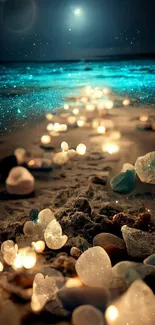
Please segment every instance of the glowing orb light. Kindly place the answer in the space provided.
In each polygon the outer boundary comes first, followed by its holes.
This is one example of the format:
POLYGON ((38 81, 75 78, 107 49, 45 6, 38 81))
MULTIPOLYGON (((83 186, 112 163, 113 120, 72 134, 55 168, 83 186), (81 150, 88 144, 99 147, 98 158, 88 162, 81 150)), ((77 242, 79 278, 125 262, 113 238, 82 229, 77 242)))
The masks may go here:
POLYGON ((139 118, 141 122, 147 122, 148 120, 148 115, 141 115, 143 116, 139 116, 141 117, 139 118))
POLYGON ((41 142, 42 144, 47 145, 51 143, 51 136, 47 135, 43 135, 41 138, 41 142))
POLYGON ((50 123, 48 124, 46 129, 49 131, 52 131, 54 126, 54 124, 52 123, 50 123))
POLYGON ((108 109, 112 109, 114 105, 113 101, 109 100, 105 101, 105 108, 108 109))
POLYGON ((114 143, 107 143, 103 145, 103 150, 104 152, 108 152, 109 154, 113 154, 119 152, 119 148, 120 149, 118 145, 114 143))
POLYGON ((76 8, 74 11, 74 15, 77 16, 81 16, 82 14, 82 9, 80 8, 76 8))
POLYGON ((106 128, 102 125, 100 126, 98 126, 97 131, 99 134, 105 134, 106 130, 106 128))
POLYGON ((125 99, 123 102, 123 104, 125 107, 129 106, 130 102, 130 100, 129 99, 125 99))
POLYGON ((81 155, 85 155, 86 151, 86 146, 85 145, 81 143, 81 144, 78 145, 76 149, 77 154, 81 155))
POLYGON ((64 141, 64 142, 61 143, 61 149, 64 151, 68 151, 69 147, 68 143, 64 141))
POLYGON ((106 313, 106 319, 110 321, 113 321, 117 319, 118 315, 118 309, 113 305, 111 305, 107 308, 106 313))

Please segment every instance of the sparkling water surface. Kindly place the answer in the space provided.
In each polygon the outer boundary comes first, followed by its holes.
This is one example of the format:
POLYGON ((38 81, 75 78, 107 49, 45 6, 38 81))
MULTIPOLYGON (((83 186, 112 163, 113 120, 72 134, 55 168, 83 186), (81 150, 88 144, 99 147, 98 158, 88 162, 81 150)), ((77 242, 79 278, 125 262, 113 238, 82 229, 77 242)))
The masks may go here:
POLYGON ((63 98, 68 94, 73 93, 75 89, 86 85, 99 86, 109 86, 115 93, 135 99, 138 104, 155 104, 155 60, 133 60, 135 61, 99 62, 76 62, 36 63, 20 63, 4 64, 0 65, 0 129, 11 131, 13 123, 15 125, 21 124, 25 125, 28 121, 37 119, 48 111, 54 111, 63 104, 63 98))

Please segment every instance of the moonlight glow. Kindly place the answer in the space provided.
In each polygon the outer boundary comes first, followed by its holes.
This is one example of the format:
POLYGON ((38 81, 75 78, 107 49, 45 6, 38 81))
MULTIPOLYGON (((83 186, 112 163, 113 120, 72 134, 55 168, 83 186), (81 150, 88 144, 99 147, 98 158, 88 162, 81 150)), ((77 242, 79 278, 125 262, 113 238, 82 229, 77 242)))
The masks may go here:
POLYGON ((82 14, 82 9, 80 8, 76 8, 74 11, 74 15, 77 16, 81 16, 82 14))

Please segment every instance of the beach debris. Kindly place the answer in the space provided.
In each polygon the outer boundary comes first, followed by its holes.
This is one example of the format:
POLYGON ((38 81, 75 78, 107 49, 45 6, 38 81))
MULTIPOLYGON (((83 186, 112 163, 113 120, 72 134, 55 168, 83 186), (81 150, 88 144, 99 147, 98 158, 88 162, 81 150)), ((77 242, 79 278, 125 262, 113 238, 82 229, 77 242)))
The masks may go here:
POLYGON ((73 311, 72 318, 72 324, 75 325, 104 325, 104 323, 103 314, 98 309, 91 305, 84 305, 79 307, 78 307, 73 311))
POLYGON ((141 181, 147 183, 155 184, 155 151, 148 153, 145 155, 141 157, 140 157, 136 160, 135 167, 136 172, 141 181))
POLYGON ((126 172, 122 172, 116 176, 111 179, 110 184, 112 189, 116 192, 121 193, 123 194, 128 193, 134 188, 135 182, 135 174, 136 176, 135 170, 126 170, 126 172))
POLYGON ((42 273, 38 273, 37 275, 36 273, 33 283, 33 292, 31 300, 31 307, 34 312, 40 312, 44 307, 47 302, 53 299, 58 289, 56 283, 55 279, 56 278, 47 276, 44 279, 44 275, 42 273))
POLYGON ((155 251, 155 233, 151 233, 142 231, 138 229, 127 227, 129 226, 124 225, 121 229, 123 237, 124 240, 127 248, 128 255, 134 258, 145 258, 154 253, 155 251))
POLYGON ((110 300, 110 294, 108 290, 104 287, 100 288, 96 287, 91 288, 78 283, 77 282, 77 286, 73 280, 72 286, 68 287, 64 287, 57 292, 57 296, 60 301, 65 309, 70 312, 73 312, 77 307, 88 304, 93 306, 97 308, 103 312, 106 308, 110 300))
POLYGON ((114 154, 119 152, 120 148, 118 144, 114 143, 105 143, 102 147, 103 152, 106 152, 110 154, 114 154))
POLYGON ((142 280, 137 280, 131 284, 131 285, 124 295, 117 300, 113 302, 113 304, 108 307, 105 314, 106 320, 108 325, 116 325, 125 324, 127 319, 129 325, 135 324, 139 324, 143 325, 148 324, 153 325, 155 321, 155 315, 154 311, 155 299, 154 295, 152 291, 142 280))
POLYGON ((81 156, 86 154, 86 152, 87 148, 85 144, 80 143, 76 148, 76 151, 78 155, 82 155, 81 156))
POLYGON ((81 281, 86 285, 92 287, 106 287, 110 281, 112 276, 112 271, 111 262, 109 257, 105 250, 101 247, 97 246, 96 247, 88 248, 77 260, 75 265, 76 271, 81 281))
POLYGON ((62 229, 60 224, 55 219, 50 222, 45 230, 44 234, 44 238, 47 246, 51 249, 56 250, 62 248, 66 243, 68 239, 69 238, 65 235, 62 235, 62 229))
POLYGON ((31 194, 34 190, 34 185, 35 181, 33 176, 32 175, 26 168, 17 166, 19 167, 16 167, 12 168, 6 180, 6 185, 7 191, 11 194, 22 195, 26 195, 31 194))

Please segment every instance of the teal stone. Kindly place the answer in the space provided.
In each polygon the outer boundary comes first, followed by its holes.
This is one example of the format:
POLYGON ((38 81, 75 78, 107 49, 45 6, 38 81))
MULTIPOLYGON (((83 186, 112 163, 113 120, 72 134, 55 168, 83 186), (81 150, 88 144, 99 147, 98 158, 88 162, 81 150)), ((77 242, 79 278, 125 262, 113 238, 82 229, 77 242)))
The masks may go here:
POLYGON ((134 187, 135 181, 135 177, 136 175, 135 170, 128 170, 125 172, 123 172, 119 174, 113 178, 111 179, 110 184, 112 189, 116 192, 121 193, 125 193, 123 194, 130 192, 134 187))
POLYGON ((146 264, 155 265, 155 254, 153 254, 149 256, 144 260, 144 264, 146 264))

